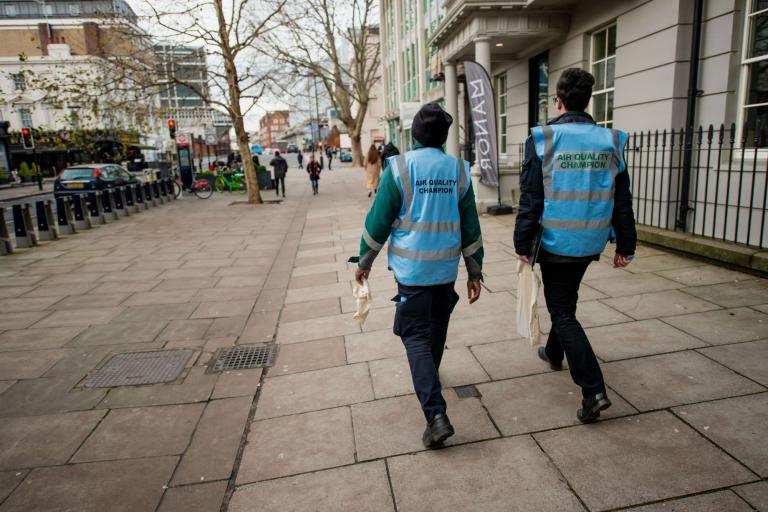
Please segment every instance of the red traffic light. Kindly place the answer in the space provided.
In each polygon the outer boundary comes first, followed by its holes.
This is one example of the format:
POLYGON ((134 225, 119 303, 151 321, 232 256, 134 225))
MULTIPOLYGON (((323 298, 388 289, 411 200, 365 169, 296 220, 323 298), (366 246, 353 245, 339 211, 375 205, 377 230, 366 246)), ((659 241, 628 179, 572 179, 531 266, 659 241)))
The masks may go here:
POLYGON ((29 136, 30 134, 30 130, 27 128, 22 128, 21 133, 25 136, 29 136))
POLYGON ((175 126, 175 121, 173 120, 168 120, 167 125, 168 123, 169 128, 174 128, 175 126))
POLYGON ((22 128, 21 131, 22 146, 26 149, 34 149, 34 138, 32 135, 31 129, 27 128, 22 128))
POLYGON ((167 122, 168 127, 169 131, 169 134, 171 138, 175 138, 176 134, 176 124, 174 120, 170 119, 167 122))

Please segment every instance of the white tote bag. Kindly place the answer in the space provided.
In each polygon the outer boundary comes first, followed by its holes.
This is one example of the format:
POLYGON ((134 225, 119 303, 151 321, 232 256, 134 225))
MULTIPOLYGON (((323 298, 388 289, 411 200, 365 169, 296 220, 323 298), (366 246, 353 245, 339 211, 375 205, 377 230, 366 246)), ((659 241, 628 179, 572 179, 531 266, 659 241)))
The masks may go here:
POLYGON ((517 322, 517 332, 519 336, 528 339, 532 347, 539 344, 540 330, 537 303, 538 292, 540 284, 539 278, 535 273, 531 264, 518 259, 518 263, 517 322))
POLYGON ((362 325, 367 318, 371 306, 372 298, 368 281, 364 278, 361 285, 355 281, 353 289, 353 297, 356 302, 356 311, 353 317, 356 320, 362 325))

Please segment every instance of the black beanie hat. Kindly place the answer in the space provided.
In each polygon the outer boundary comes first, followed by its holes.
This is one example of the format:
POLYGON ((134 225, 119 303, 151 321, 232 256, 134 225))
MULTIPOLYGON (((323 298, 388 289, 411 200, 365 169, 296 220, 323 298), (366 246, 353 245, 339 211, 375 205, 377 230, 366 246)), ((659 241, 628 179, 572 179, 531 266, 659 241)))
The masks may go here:
POLYGON ((440 148, 446 142, 449 128, 453 121, 452 117, 440 107, 438 103, 434 102, 423 106, 414 117, 411 128, 411 132, 414 139, 421 144, 427 147, 431 147, 440 148))
POLYGON ((386 161, 390 157, 395 156, 400 154, 399 150, 393 143, 389 142, 383 149, 381 154, 382 160, 386 161))

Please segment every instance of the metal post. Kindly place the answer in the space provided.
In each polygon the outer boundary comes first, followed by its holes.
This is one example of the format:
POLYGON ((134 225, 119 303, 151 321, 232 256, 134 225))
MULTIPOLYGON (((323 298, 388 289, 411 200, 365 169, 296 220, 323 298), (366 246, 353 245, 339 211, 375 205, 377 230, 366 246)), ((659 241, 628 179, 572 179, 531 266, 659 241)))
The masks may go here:
POLYGON ((75 228, 81 230, 89 229, 92 227, 89 216, 87 215, 88 209, 87 199, 84 193, 74 196, 74 206, 75 224, 75 228))
POLYGON ((126 208, 129 212, 136 213, 138 212, 138 208, 135 203, 134 198, 134 191, 130 184, 125 189, 125 204, 126 208))
POLYGON ((117 187, 113 189, 113 196, 115 213, 119 216, 128 216, 129 214, 128 210, 125 207, 125 202, 124 191, 123 187, 117 187))
POLYGON ((14 204, 12 207, 16 245, 19 248, 27 248, 37 245, 37 240, 33 231, 30 214, 29 213, 29 204, 14 204))
POLYGON ((108 188, 104 189, 101 195, 102 199, 103 212, 105 213, 105 217, 107 221, 116 220, 119 218, 117 212, 114 210, 111 190, 108 188))
POLYGON ((76 232, 72 210, 72 198, 68 197, 56 197, 56 203, 58 230, 58 235, 70 235, 76 232))
POLYGON ((101 196, 96 192, 90 192, 88 195, 88 206, 90 214, 90 224, 103 224, 106 222, 105 217, 103 213, 101 201, 101 196))
POLYGON ((55 223, 51 207, 49 200, 40 200, 35 202, 36 216, 38 231, 38 237, 40 241, 48 241, 57 240, 58 236, 55 227, 55 223))
POLYGON ((9 231, 6 223, 4 214, 5 212, 5 208, 0 207, 0 255, 12 254, 13 248, 11 240, 9 231))
POLYGON ((690 210, 689 201, 694 130, 696 107, 696 101, 698 93, 698 85, 699 61, 703 7, 703 0, 695 0, 694 7, 689 74, 684 151, 679 215, 677 221, 677 227, 685 231, 687 227, 687 217, 690 210))

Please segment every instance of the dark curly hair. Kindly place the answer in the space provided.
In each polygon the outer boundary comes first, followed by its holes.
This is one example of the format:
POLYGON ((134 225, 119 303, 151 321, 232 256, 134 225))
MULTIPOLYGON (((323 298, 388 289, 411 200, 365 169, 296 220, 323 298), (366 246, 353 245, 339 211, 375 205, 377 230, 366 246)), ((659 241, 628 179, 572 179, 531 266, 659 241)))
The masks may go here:
POLYGON ((561 99, 565 106, 570 111, 585 111, 592 95, 592 88, 595 82, 595 78, 591 73, 579 68, 569 68, 563 71, 557 83, 556 90, 557 97, 561 99))

